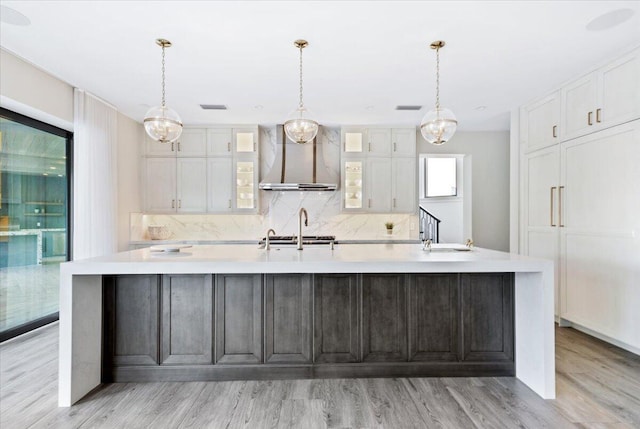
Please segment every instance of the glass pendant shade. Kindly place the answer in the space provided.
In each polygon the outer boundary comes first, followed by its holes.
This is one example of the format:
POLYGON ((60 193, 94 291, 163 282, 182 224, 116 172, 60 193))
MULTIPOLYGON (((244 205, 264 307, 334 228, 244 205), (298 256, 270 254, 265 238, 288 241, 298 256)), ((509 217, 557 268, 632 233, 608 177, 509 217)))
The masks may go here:
POLYGON ((170 143, 176 141, 180 136, 183 129, 183 125, 180 116, 173 110, 165 106, 157 106, 151 108, 146 114, 144 120, 144 126, 147 133, 151 138, 161 143, 170 143))
POLYGON ((298 144, 308 143, 314 139, 318 133, 319 125, 315 120, 311 119, 311 114, 308 109, 302 106, 294 110, 289 116, 284 125, 285 134, 290 140, 298 144))
POLYGON ((420 130, 423 137, 430 143, 436 145, 441 145, 448 141, 454 134, 457 128, 457 121, 455 116, 451 110, 439 107, 428 112, 424 117, 420 125, 420 130))

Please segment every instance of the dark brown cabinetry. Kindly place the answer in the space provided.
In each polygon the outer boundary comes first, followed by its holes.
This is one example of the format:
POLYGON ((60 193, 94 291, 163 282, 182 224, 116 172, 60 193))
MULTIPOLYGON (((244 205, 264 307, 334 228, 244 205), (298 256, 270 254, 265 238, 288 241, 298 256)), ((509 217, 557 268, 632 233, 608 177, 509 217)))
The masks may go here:
POLYGON ((314 362, 321 363, 342 363, 359 361, 359 323, 358 300, 358 275, 352 274, 323 274, 315 275, 314 284, 314 362))
POLYGON ((514 374, 514 275, 509 273, 295 274, 124 275, 104 277, 104 334, 103 381, 212 380, 318 377, 419 376, 489 376, 514 374))
POLYGON ((458 300, 459 296, 458 274, 417 274, 410 276, 409 289, 409 361, 459 361, 459 329, 460 309, 458 300))
POLYGON ((263 306, 262 275, 216 275, 216 293, 215 297, 216 305, 216 363, 223 364, 261 363, 263 359, 262 324, 263 306))
POLYGON ((178 364, 212 364, 213 314, 212 275, 163 275, 162 280, 162 307, 161 364, 173 365, 178 364))
POLYGON ((461 274, 461 294, 463 337, 462 360, 467 361, 513 361, 514 334, 513 309, 513 273, 481 273, 477 274, 461 274))
POLYGON ((406 302, 405 274, 363 274, 362 279, 362 320, 363 332, 362 336, 363 352, 363 361, 376 362, 388 362, 403 361, 407 359, 406 302))
POLYGON ((269 363, 304 363, 311 362, 311 347, 312 341, 311 332, 311 274, 275 274, 265 276, 266 289, 265 346, 265 361, 269 363))
POLYGON ((159 361, 158 344, 159 328, 158 324, 160 283, 158 275, 122 275, 105 277, 103 281, 104 301, 104 322, 105 329, 104 338, 105 358, 104 367, 131 365, 157 365, 159 361))

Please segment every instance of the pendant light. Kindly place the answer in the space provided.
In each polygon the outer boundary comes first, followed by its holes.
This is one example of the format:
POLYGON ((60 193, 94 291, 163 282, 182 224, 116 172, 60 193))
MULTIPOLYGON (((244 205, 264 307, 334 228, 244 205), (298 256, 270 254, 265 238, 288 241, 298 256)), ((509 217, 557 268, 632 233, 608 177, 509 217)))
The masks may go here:
POLYGON ((183 126, 181 119, 175 111, 166 106, 165 99, 165 49, 172 46, 171 42, 165 39, 157 39, 155 43, 162 48, 162 102, 161 106, 153 107, 147 111, 144 120, 144 126, 147 133, 152 139, 162 143, 171 143, 177 140, 180 136, 182 132, 183 126))
POLYGON ((430 45, 431 49, 436 49, 436 100, 435 109, 430 110, 424 117, 420 125, 420 130, 423 137, 430 143, 436 145, 441 145, 448 141, 455 133, 457 126, 457 121, 455 116, 451 110, 441 107, 439 97, 439 50, 445 46, 445 41, 435 41, 430 45))
POLYGON ((312 141, 316 136, 318 132, 319 126, 317 122, 311 118, 310 112, 303 104, 302 50, 309 45, 306 40, 297 40, 293 43, 299 50, 299 106, 289 115, 289 119, 284 124, 285 133, 289 139, 298 144, 303 144, 312 141))

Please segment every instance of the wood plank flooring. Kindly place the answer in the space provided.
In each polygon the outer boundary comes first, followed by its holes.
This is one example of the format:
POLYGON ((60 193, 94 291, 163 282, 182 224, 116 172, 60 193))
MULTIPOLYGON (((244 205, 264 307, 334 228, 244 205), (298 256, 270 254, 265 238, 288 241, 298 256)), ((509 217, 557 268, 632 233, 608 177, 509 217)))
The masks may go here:
POLYGON ((57 408, 57 373, 58 327, 56 323, 0 345, 0 429, 42 428, 362 428, 640 428, 640 357, 569 328, 556 328, 557 400, 543 400, 517 379, 510 377, 478 378, 329 379, 219 382, 123 383, 104 385, 72 408, 57 408))

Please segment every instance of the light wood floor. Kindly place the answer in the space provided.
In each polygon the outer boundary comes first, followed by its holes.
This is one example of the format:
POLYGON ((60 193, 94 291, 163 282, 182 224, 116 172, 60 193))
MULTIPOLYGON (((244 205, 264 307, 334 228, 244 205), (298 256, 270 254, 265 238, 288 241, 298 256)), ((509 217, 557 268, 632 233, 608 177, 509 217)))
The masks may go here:
POLYGON ((57 323, 0 345, 0 429, 41 428, 261 428, 280 427, 313 428, 381 427, 388 428, 560 428, 569 427, 592 428, 640 428, 640 357, 607 344, 569 328, 556 329, 557 400, 543 400, 515 378, 429 378, 312 380, 109 384, 102 387, 71 408, 57 408, 57 323))

